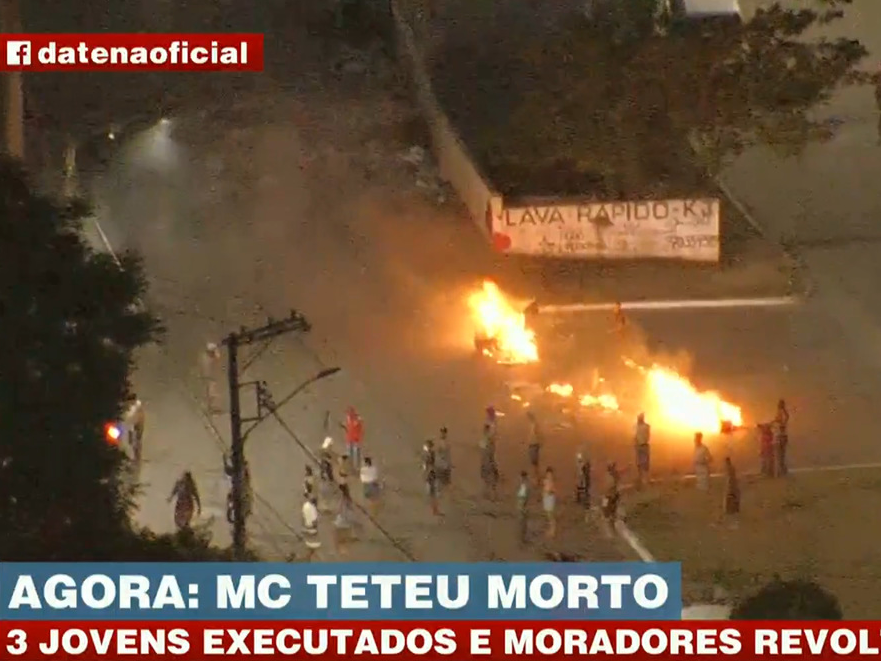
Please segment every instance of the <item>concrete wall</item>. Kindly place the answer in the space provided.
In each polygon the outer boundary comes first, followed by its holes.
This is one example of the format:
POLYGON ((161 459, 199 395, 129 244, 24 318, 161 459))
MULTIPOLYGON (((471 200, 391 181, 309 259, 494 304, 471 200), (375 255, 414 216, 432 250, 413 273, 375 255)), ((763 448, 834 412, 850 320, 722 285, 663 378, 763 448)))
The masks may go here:
POLYGON ((415 89, 418 105, 430 129, 432 150, 443 179, 449 183, 466 206, 472 219, 489 238, 490 230, 489 214, 502 215, 503 198, 496 192, 477 166, 440 105, 434 93, 426 65, 412 29, 405 19, 405 14, 401 9, 398 0, 391 0, 399 58, 406 67, 415 89))

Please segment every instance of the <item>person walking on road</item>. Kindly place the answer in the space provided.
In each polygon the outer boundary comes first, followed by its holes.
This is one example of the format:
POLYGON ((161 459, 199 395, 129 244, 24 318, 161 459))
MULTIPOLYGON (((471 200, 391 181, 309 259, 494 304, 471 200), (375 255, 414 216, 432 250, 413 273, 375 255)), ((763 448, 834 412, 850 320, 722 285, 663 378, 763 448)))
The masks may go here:
POLYGON ((191 471, 185 471, 176 483, 168 499, 169 504, 174 500, 174 520, 177 531, 189 530, 194 516, 201 515, 201 502, 198 489, 191 471))
POLYGON ((589 519, 591 504, 591 462, 581 453, 576 454, 576 502, 581 505, 585 513, 585 521, 589 519))
POLYGON ((709 488, 709 481, 711 472, 712 458, 708 448, 703 444, 703 433, 697 432, 694 437, 694 450, 693 461, 697 488, 702 491, 707 491, 709 488))
POLYGON ((311 561, 314 559, 321 547, 319 535, 319 521, 320 517, 316 499, 313 497, 305 500, 302 506, 301 511, 303 530, 303 538, 307 554, 304 561, 311 561))
POLYGON ((636 463, 637 472, 636 479, 636 487, 640 489, 648 478, 650 471, 650 449, 651 429, 650 425, 646 422, 644 413, 640 413, 637 417, 635 428, 634 439, 636 463))
POLYGON ((426 494, 429 499, 432 513, 435 517, 440 515, 438 499, 437 460, 434 444, 432 440, 427 440, 423 447, 422 465, 423 477, 425 484, 426 494))
POLYGON ((353 468, 356 470, 360 469, 361 463, 364 428, 362 419, 353 406, 349 406, 347 410, 345 426, 346 440, 346 448, 351 460, 353 468))
POLYGON ((775 472, 776 476, 782 477, 788 473, 787 456, 788 444, 789 436, 788 432, 790 417, 785 401, 786 400, 780 399, 777 406, 777 411, 774 422, 774 438, 776 454, 776 468, 775 472))
POLYGON ((556 535, 557 522, 556 519, 556 484, 552 467, 548 467, 545 472, 542 487, 542 505, 546 518, 547 527, 546 530, 546 538, 553 539, 556 535))
POLYGON ((381 487, 378 470, 370 457, 365 457, 361 466, 359 475, 364 498, 371 516, 375 516, 378 509, 381 487))
POLYGON ((480 476, 484 487, 484 497, 495 500, 497 496, 499 477, 499 472, 496 459, 496 448, 495 439, 491 432, 490 425, 486 424, 484 430, 484 437, 481 449, 480 476))
POLYGON ((451 483, 452 464, 451 457, 451 452, 448 437, 448 429, 444 426, 439 431, 439 436, 435 450, 435 458, 437 478, 439 491, 443 491, 449 487, 451 483))
POLYGON ((529 425, 528 459, 533 473, 533 478, 537 485, 540 481, 540 453, 543 442, 541 430, 535 414, 529 410, 526 415, 529 425))
POLYGON ((518 537, 520 544, 525 546, 528 541, 528 513, 530 494, 530 479, 527 471, 522 471, 520 475, 520 481, 516 495, 517 499, 518 517, 518 537))

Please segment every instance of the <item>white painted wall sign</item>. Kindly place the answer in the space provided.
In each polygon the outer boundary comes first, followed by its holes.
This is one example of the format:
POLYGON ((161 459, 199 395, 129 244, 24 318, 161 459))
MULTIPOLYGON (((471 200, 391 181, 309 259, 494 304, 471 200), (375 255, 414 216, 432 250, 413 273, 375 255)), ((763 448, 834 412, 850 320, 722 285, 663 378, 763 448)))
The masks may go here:
POLYGON ((576 258, 637 259, 642 258, 659 258, 718 263, 720 256, 720 205, 717 199, 679 200, 506 207, 499 213, 492 215, 493 245, 502 252, 576 258))

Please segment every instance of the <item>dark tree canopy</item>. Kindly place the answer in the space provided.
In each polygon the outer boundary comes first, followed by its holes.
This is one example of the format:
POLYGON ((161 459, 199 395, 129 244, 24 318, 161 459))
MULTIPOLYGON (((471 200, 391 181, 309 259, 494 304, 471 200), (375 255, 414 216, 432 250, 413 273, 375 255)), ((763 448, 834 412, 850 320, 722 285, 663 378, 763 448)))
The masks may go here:
POLYGON ((803 580, 775 580, 764 587, 755 594, 745 599, 733 609, 730 619, 737 620, 843 620, 843 614, 837 598, 814 582, 803 580))
MULTIPOLYGON (((495 151, 497 160, 502 153, 515 169, 526 162, 538 167, 557 162, 604 181, 609 194, 651 195, 654 184, 681 182, 688 162, 717 172, 727 161, 752 145, 764 144, 786 154, 797 154, 813 141, 830 138, 835 126, 814 114, 842 84, 868 84, 869 78, 857 69, 867 52, 860 42, 848 38, 828 39, 817 36, 817 28, 838 21, 851 0, 816 0, 814 9, 789 9, 777 4, 764 8, 740 25, 725 21, 702 23, 659 20, 656 0, 595 0, 592 17, 577 16, 557 34, 525 49, 523 79, 536 89, 524 93, 509 125, 500 127, 510 148, 495 151)), ((500 144, 501 134, 490 137, 491 144, 500 144)))
MULTIPOLYGON (((175 545, 173 541, 145 537, 132 528, 129 517, 133 497, 124 454, 104 441, 103 426, 119 417, 130 396, 129 376, 134 349, 157 338, 158 322, 139 304, 146 288, 139 262, 132 255, 124 258, 124 271, 107 255, 91 251, 79 232, 84 209, 66 208, 34 193, 17 165, 0 163, 0 531, 0 558, 41 560, 58 559, 173 559, 176 555, 162 551, 175 545)), ((191 538, 185 545, 205 549, 204 541, 191 538)))

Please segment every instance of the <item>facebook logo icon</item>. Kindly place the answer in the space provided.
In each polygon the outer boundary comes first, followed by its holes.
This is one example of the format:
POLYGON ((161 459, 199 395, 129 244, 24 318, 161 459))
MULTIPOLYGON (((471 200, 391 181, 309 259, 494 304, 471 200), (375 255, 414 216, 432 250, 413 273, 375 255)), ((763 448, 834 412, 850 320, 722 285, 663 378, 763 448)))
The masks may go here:
POLYGON ((7 66, 29 66, 31 63, 31 42, 27 41, 8 41, 6 44, 6 62, 7 66))

